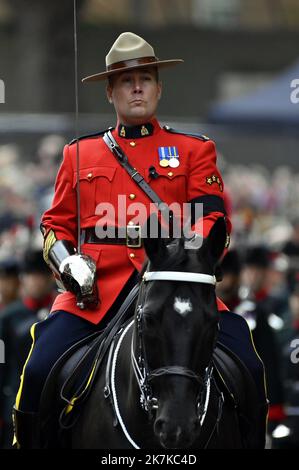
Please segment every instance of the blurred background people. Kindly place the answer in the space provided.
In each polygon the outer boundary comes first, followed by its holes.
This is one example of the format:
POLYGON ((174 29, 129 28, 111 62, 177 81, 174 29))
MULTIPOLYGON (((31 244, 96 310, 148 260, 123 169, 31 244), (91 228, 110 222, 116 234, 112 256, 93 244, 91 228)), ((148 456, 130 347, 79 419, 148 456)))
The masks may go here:
POLYGON ((283 376, 285 388, 285 398, 287 418, 285 422, 285 427, 274 432, 273 441, 276 448, 288 448, 299 449, 299 271, 295 274, 289 299, 289 303, 292 326, 289 330, 289 336, 284 338, 283 351, 282 360, 283 358, 283 376))
POLYGON ((12 431, 11 412, 19 385, 20 377, 23 366, 30 349, 31 344, 30 329, 35 322, 46 317, 51 307, 56 294, 55 294, 52 274, 43 259, 42 250, 31 250, 26 253, 20 265, 20 298, 15 300, 8 305, 1 311, 0 320, 0 336, 5 345, 5 363, 0 365, 1 379, 0 402, 0 415, 2 423, 2 446, 9 448, 12 442, 12 431))
POLYGON ((299 259, 299 216, 295 216, 297 217, 293 217, 291 221, 292 225, 292 231, 290 239, 286 242, 282 249, 283 253, 284 253, 290 257, 295 257, 299 259))
MULTIPOLYGON (((6 258, 0 261, 0 339, 3 341, 2 335, 3 336, 1 327, 2 323, 2 315, 5 310, 19 298, 19 288, 20 284, 19 277, 19 265, 18 261, 12 258, 6 258)), ((0 411, 2 408, 3 398, 4 379, 5 375, 4 370, 4 365, 0 360, 0 411)), ((3 414, 0 412, 0 447, 4 435, 6 423, 4 420, 3 414)), ((4 344, 4 354, 5 352, 5 342, 4 344)))
POLYGON ((20 280, 19 279, 19 264, 17 260, 12 258, 8 258, 0 261, 0 316, 3 309, 5 308, 18 299, 19 295, 20 280))
POLYGON ((268 275, 270 264, 270 251, 263 246, 250 247, 242 257, 237 250, 228 251, 222 263, 223 279, 217 287, 217 294, 225 301, 232 311, 243 316, 247 321, 250 328, 256 349, 264 363, 268 395, 270 403, 268 427, 269 433, 285 419, 283 382, 281 375, 281 353, 276 335, 276 329, 281 327, 282 321, 275 311, 275 300, 269 295, 268 284, 268 275))

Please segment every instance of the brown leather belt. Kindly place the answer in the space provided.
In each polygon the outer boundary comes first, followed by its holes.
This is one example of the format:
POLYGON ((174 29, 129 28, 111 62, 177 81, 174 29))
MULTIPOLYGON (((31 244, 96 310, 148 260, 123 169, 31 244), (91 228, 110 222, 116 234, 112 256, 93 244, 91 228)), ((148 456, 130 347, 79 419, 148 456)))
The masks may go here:
POLYGON ((111 237, 112 236, 99 237, 96 232, 96 227, 92 227, 81 229, 81 244, 101 244, 124 245, 130 248, 139 248, 142 246, 141 231, 141 227, 138 225, 128 225, 122 228, 112 227, 105 227, 105 232, 110 233, 115 233, 115 236, 111 237))

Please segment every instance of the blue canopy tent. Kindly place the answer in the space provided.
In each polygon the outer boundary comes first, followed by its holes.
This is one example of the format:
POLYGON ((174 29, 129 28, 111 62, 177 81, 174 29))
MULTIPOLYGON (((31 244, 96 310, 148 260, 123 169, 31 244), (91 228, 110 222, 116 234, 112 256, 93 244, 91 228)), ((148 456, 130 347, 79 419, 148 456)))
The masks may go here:
MULTIPOLYGON (((263 86, 257 90, 244 96, 225 102, 218 102, 213 104, 208 115, 208 121, 219 124, 234 124, 234 126, 254 126, 264 125, 273 127, 275 126, 286 127, 294 129, 295 125, 299 130, 299 103, 295 104, 291 102, 291 93, 295 93, 295 89, 291 87, 291 83, 294 79, 298 80, 297 89, 299 86, 299 61, 272 80, 269 84, 263 86)), ((299 99, 299 90, 296 95, 299 99)))

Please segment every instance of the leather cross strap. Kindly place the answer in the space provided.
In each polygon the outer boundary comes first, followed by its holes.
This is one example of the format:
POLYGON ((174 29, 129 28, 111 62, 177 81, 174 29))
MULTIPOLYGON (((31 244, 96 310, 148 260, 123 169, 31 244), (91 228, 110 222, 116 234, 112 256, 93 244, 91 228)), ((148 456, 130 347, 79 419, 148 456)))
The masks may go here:
MULTIPOLYGON (((163 213, 163 209, 158 206, 165 203, 161 199, 156 193, 144 179, 142 175, 129 163, 127 155, 124 152, 112 135, 111 131, 106 131, 103 137, 104 142, 115 157, 118 162, 125 170, 134 181, 139 187, 148 197, 152 201, 156 204, 158 209, 163 213)), ((169 228, 170 236, 172 236, 174 219, 173 212, 169 209, 169 220, 170 226, 169 228)))

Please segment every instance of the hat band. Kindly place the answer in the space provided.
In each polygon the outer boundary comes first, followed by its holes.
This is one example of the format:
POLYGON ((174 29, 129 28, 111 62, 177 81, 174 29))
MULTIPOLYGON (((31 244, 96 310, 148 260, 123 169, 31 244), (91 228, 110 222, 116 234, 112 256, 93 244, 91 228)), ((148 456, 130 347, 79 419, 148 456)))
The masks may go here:
POLYGON ((148 57, 144 57, 140 58, 117 62, 110 65, 106 67, 106 71, 111 71, 117 69, 130 67, 147 64, 148 63, 157 62, 159 59, 157 57, 149 56, 148 57))

